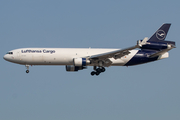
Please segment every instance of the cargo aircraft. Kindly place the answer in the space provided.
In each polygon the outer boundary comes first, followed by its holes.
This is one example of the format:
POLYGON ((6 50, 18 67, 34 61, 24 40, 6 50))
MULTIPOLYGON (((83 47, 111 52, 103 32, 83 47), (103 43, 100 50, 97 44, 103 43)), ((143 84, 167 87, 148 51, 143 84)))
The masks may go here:
POLYGON ((150 62, 155 61, 169 57, 168 51, 174 48, 175 48, 175 42, 171 41, 165 41, 166 36, 171 25, 172 24, 166 23, 161 26, 149 39, 146 37, 142 40, 138 40, 136 45, 123 49, 108 49, 86 48, 23 48, 12 50, 8 52, 4 56, 5 60, 10 62, 19 64, 27 66, 26 67, 26 73, 29 73, 29 66, 36 65, 64 65, 66 69, 66 71, 75 71, 82 70, 87 68, 87 66, 93 66, 93 70, 91 73, 92 77, 94 75, 98 75, 106 70, 105 67, 116 66, 128 66, 137 65, 150 62))

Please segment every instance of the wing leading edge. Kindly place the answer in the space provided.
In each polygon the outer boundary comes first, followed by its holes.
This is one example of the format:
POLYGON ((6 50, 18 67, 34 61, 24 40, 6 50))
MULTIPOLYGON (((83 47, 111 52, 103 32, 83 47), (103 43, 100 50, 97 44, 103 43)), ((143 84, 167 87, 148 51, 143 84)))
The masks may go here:
POLYGON ((127 48, 123 49, 116 50, 114 51, 101 54, 94 55, 90 57, 89 56, 89 60, 91 60, 91 62, 96 63, 100 61, 102 61, 104 64, 104 66, 110 66, 112 62, 111 62, 109 58, 112 58, 117 59, 122 57, 131 53, 130 50, 137 49, 135 48, 139 48, 143 45, 147 43, 145 42, 149 39, 146 37, 141 41, 140 39, 137 43, 137 45, 127 48))

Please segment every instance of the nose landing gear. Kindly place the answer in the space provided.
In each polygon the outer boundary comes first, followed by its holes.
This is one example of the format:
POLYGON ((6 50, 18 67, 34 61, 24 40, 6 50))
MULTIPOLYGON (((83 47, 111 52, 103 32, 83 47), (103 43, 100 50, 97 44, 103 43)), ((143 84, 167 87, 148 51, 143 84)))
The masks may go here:
POLYGON ((29 73, 29 65, 25 65, 26 68, 26 70, 27 68, 26 73, 29 73))
POLYGON ((96 66, 94 66, 94 71, 91 72, 92 77, 93 75, 97 75, 98 76, 101 72, 105 72, 105 68, 103 67, 96 68, 96 66))
POLYGON ((29 70, 26 70, 26 73, 29 73, 29 70))

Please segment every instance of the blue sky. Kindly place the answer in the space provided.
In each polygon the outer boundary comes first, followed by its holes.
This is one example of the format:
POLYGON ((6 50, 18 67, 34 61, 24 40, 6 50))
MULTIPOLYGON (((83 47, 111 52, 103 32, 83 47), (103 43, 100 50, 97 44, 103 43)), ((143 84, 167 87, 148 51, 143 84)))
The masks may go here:
POLYGON ((70 0, 55 0, 51 1, 45 0, 33 0, 29 1, 21 0, 0 0, 0 38, 1 42, 0 47, 1 50, 0 55, 1 56, 0 63, 1 67, 0 72, 0 119, 5 120, 58 120, 111 120, 145 120, 160 119, 167 120, 171 119, 176 120, 180 120, 180 97, 179 93, 180 89, 179 60, 179 38, 180 18, 179 13, 180 9, 178 0, 150 0, 152 1, 140 0, 135 1, 131 0, 122 1, 114 0, 94 0, 88 1, 78 0, 74 1, 70 0), (109 67, 106 72, 97 77, 91 77, 92 66, 85 70, 73 73, 66 72, 64 66, 31 66, 29 75, 25 73, 25 66, 20 65, 7 62, 3 58, 5 53, 13 49, 25 47, 46 47, 75 48, 125 48, 136 44, 136 41, 145 37, 149 37, 164 23, 173 23, 166 39, 176 41, 177 48, 170 51, 170 58, 151 63, 130 67, 109 67))

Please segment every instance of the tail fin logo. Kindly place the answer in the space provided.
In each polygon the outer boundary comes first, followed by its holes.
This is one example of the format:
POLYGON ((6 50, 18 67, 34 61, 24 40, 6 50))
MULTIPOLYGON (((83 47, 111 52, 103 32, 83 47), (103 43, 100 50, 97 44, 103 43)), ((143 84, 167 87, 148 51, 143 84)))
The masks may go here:
POLYGON ((158 30, 156 33, 156 37, 160 40, 164 40, 166 36, 166 33, 162 30, 158 30))

